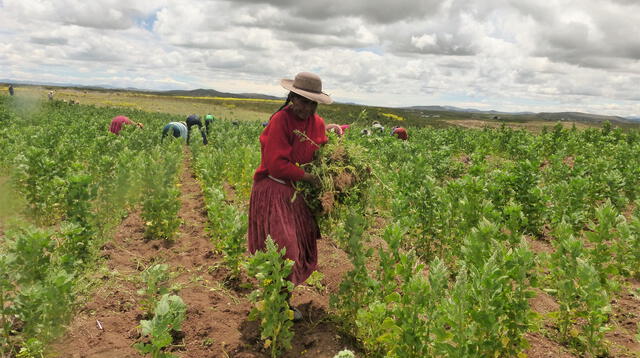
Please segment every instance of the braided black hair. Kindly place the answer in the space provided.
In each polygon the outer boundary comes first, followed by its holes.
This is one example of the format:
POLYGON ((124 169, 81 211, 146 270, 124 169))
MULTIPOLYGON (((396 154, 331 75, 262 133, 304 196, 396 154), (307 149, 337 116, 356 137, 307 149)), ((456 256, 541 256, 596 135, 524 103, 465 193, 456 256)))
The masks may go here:
POLYGON ((284 104, 270 116, 269 120, 278 112, 285 108, 297 94, 293 93, 295 92, 290 91, 288 95, 284 104))

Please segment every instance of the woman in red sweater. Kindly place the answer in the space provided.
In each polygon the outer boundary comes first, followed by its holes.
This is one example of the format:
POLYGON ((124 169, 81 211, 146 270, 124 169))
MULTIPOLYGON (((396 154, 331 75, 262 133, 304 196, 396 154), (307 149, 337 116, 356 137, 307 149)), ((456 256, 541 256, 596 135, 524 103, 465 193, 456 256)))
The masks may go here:
MULTIPOLYGON (((317 265, 317 249, 316 240, 320 238, 320 232, 314 216, 301 196, 297 196, 293 202, 294 192, 293 182, 301 180, 316 183, 319 179, 297 166, 312 161, 315 153, 327 140, 324 121, 316 112, 318 102, 328 104, 332 103, 332 99, 322 91, 321 79, 317 75, 302 71, 293 80, 283 79, 280 84, 290 92, 283 106, 273 114, 259 138, 261 146, 261 162, 255 173, 250 202, 248 236, 248 248, 252 254, 264 248, 268 234, 280 248, 286 248, 286 258, 295 261, 290 279, 296 285, 305 281, 315 269, 317 265)), ((301 318, 300 313, 294 310, 297 319, 301 318)))
POLYGON ((393 127, 393 128, 390 135, 395 136, 399 139, 403 140, 407 140, 408 138, 408 134, 405 128, 401 127, 393 127))
POLYGON ((134 124, 141 128, 143 128, 143 124, 141 123, 135 122, 131 120, 127 117, 122 115, 120 115, 113 118, 110 124, 109 131, 114 134, 118 135, 119 133, 122 129, 124 125, 129 124, 134 124))

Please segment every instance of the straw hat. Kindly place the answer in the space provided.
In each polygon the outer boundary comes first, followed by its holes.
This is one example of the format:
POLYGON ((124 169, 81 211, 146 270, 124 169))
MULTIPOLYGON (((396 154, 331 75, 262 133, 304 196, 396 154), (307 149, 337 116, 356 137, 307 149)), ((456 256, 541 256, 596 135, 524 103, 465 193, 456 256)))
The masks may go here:
POLYGON ((316 102, 327 104, 331 104, 333 101, 328 95, 322 92, 322 83, 320 77, 314 74, 307 72, 301 72, 296 75, 294 80, 286 79, 281 79, 281 85, 286 89, 316 102))

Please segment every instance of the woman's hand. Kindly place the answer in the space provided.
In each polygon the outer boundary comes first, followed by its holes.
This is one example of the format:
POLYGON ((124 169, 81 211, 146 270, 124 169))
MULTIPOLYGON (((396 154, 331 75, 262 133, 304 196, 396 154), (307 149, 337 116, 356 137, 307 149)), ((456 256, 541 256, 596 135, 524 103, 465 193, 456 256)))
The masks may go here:
POLYGON ((343 131, 341 127, 339 125, 331 123, 332 124, 327 124, 325 128, 326 132, 332 132, 338 135, 338 136, 342 136, 343 135, 343 131))

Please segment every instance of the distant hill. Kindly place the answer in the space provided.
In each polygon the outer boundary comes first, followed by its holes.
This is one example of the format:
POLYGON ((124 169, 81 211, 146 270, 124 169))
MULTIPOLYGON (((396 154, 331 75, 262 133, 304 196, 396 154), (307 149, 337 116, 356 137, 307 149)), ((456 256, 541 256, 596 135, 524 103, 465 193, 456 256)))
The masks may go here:
POLYGON ((201 97, 212 97, 235 98, 269 99, 272 100, 283 100, 284 98, 280 97, 251 93, 242 93, 238 94, 222 92, 211 89, 197 89, 193 90, 181 90, 159 91, 154 91, 148 92, 159 95, 178 96, 201 97))
POLYGON ((503 112, 491 110, 487 111, 467 108, 461 108, 450 106, 415 106, 411 107, 406 107, 405 109, 425 111, 445 112, 452 111, 456 112, 475 113, 494 115, 499 115, 503 117, 508 116, 512 119, 532 120, 561 121, 569 121, 595 123, 602 123, 606 121, 613 123, 635 123, 639 119, 614 116, 599 115, 579 112, 543 112, 539 113, 529 112, 503 112))
POLYGON ((599 115, 577 112, 566 112, 548 113, 542 112, 544 113, 538 113, 534 116, 541 120, 560 121, 569 121, 598 123, 602 123, 608 121, 613 123, 617 122, 622 123, 633 123, 633 121, 623 117, 617 116, 613 116, 599 115))
POLYGON ((442 111, 447 112, 445 111, 464 112, 474 113, 495 114, 534 114, 534 112, 503 112, 492 110, 481 110, 470 108, 462 108, 451 106, 412 106, 410 107, 403 107, 403 109, 417 110, 430 111, 442 111))

